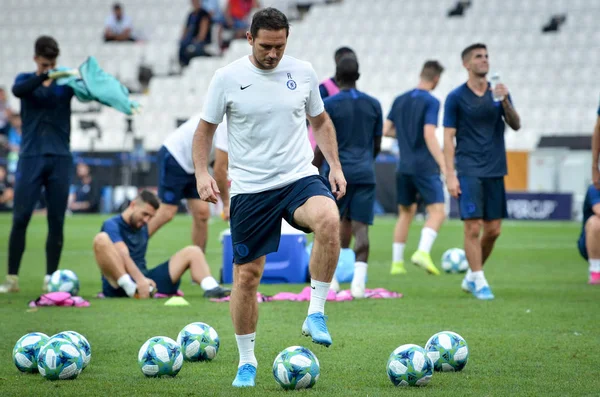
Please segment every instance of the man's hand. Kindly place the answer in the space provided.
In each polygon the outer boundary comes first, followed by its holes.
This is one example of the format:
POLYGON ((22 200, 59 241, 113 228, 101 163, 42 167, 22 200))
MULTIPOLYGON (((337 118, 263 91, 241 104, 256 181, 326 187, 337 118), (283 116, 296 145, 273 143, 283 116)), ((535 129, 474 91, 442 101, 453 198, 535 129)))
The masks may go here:
POLYGON ((201 200, 206 201, 212 203, 217 203, 217 196, 220 192, 218 188, 217 184, 213 177, 207 172, 204 172, 196 175, 197 186, 197 190, 201 200))
POLYGON ((53 69, 55 70, 51 70, 48 74, 48 78, 51 79, 59 79, 64 77, 79 76, 79 71, 76 69, 53 69))
POLYGON ((596 189, 600 189, 600 173, 599 169, 597 165, 596 165, 592 167, 592 181, 596 189))
POLYGON ((450 194, 450 195, 456 199, 458 199, 458 197, 461 193, 460 185, 458 179, 456 175, 447 175, 446 178, 447 188, 450 194))
POLYGON ((499 85, 498 83, 493 91, 494 93, 497 97, 502 97, 504 101, 505 100, 508 100, 508 97, 509 91, 507 86, 501 83, 499 85))
POLYGON ((225 205, 223 206, 222 215, 222 219, 226 221, 229 221, 230 217, 230 209, 229 205, 225 205))
POLYGON ((141 281, 137 282, 137 290, 136 297, 139 299, 146 299, 150 297, 151 293, 156 291, 156 283, 152 280, 148 278, 143 278, 141 281))
POLYGON ((332 192, 335 196, 338 201, 341 198, 345 195, 347 183, 343 174, 341 167, 337 166, 330 169, 329 177, 329 181, 331 186, 332 192))

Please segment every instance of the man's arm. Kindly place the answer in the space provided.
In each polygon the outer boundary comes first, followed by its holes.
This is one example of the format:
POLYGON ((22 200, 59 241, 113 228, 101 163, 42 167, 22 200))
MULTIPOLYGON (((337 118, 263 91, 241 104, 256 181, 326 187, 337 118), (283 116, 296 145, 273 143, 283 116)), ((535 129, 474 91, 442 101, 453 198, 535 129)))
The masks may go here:
POLYGON ((130 256, 128 246, 122 241, 114 243, 114 244, 125 265, 126 272, 138 283, 143 281, 147 278, 144 275, 139 269, 133 260, 130 256))
POLYGON ((599 168, 600 146, 600 115, 598 115, 594 129, 592 137, 592 176, 593 182, 596 188, 600 190, 600 173, 599 168))
POLYGON ((7 187, 2 194, 1 196, 0 194, 0 204, 4 204, 13 200, 14 195, 14 191, 13 188, 9 187, 7 187))
MULTIPOLYGON (((434 158, 439 167, 442 174, 446 176, 446 171, 447 167, 445 163, 444 154, 441 149, 435 133, 436 129, 436 126, 432 124, 426 124, 424 127, 424 133, 425 141, 430 153, 434 158)), ((454 157, 454 149, 452 149, 452 157, 454 157)), ((447 144, 445 142, 444 146, 447 144)), ((454 134, 452 138, 453 140, 454 134)), ((454 132, 455 135, 455 129, 454 132)))
POLYGON ((396 132, 394 123, 390 120, 386 119, 384 124, 383 135, 383 136, 395 138, 396 136, 396 132))
POLYGON ((230 202, 229 193, 228 170, 228 153, 220 149, 215 148, 215 161, 213 166, 215 179, 220 192, 221 199, 223 203, 223 216, 224 220, 229 220, 229 212, 230 202))
POLYGON ((12 93, 19 98, 23 98, 33 94, 36 97, 48 97, 47 90, 40 90, 39 92, 35 92, 38 87, 42 86, 43 82, 48 79, 48 75, 49 74, 45 73, 40 75, 35 75, 28 78, 22 75, 18 76, 12 88, 12 93))
POLYGON ((206 16, 201 19, 198 33, 195 39, 196 42, 205 42, 207 36, 211 25, 210 24, 210 16, 206 16))
POLYGON ((506 122, 513 130, 518 131, 521 126, 520 118, 517 112, 512 105, 507 94, 502 102, 502 104, 504 111, 504 117, 506 122))
POLYGON ((454 163, 455 159, 455 147, 454 140, 456 133, 456 129, 446 127, 444 130, 444 150, 443 152, 445 160, 446 177, 447 187, 449 192, 454 198, 458 198, 461 192, 458 180, 455 171, 454 163))
POLYGON ((192 149, 192 154, 196 178, 199 190, 198 192, 202 200, 216 203, 217 199, 216 195, 219 191, 218 187, 208 171, 208 159, 214 134, 218 124, 209 123, 201 119, 194 135, 192 149))

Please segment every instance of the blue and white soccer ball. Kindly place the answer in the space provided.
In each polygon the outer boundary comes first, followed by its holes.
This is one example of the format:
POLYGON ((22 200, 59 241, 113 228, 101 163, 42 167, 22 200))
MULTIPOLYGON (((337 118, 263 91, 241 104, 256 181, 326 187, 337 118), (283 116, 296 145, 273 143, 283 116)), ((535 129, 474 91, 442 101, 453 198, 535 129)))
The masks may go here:
POLYGON ((320 375, 320 367, 318 359, 309 349, 299 346, 293 346, 285 349, 276 356, 273 365, 273 374, 278 384, 284 389, 288 390, 312 388, 315 385, 320 375))
POLYGON ((175 341, 168 337, 160 336, 156 336, 147 340, 140 349, 138 355, 138 363, 143 374, 148 377, 176 376, 181 369, 183 364, 183 355, 181 351, 181 346, 175 341))
POLYGON ((181 347, 184 359, 187 361, 210 361, 215 358, 218 352, 220 344, 219 336, 214 328, 207 324, 200 322, 195 322, 187 325, 180 331, 177 338, 177 342, 181 347))
POLYGON ((13 349, 13 362, 20 371, 32 373, 38 372, 37 359, 39 353, 42 347, 46 344, 49 339, 48 335, 38 332, 32 332, 21 337, 16 343, 13 349))
POLYGON ((79 349, 83 359, 83 364, 82 369, 86 368, 90 362, 91 358, 91 346, 88 341, 84 336, 79 333, 75 331, 64 331, 52 336, 52 338, 63 338, 69 340, 79 349))
POLYGON ((48 292, 68 292, 74 296, 78 294, 79 290, 79 281, 77 275, 73 271, 69 270, 56 270, 51 276, 48 285, 48 292))
POLYGON ((425 348, 428 356, 433 362, 435 371, 441 371, 445 372, 454 371, 461 371, 466 365, 468 360, 469 354, 468 346, 465 340, 459 334, 449 331, 443 331, 435 334, 427 341, 425 348))
POLYGON ((447 250, 446 250, 442 256, 441 265, 443 270, 447 273, 462 273, 468 271, 469 265, 464 250, 459 248, 452 248, 447 250))
POLYGON ((393 351, 389 357, 387 364, 387 373, 389 378, 395 386, 424 386, 428 384, 433 374, 433 364, 431 360, 427 355, 424 349, 414 344, 406 344, 400 346, 393 351))
POLYGON ((49 380, 58 380, 75 379, 81 373, 83 364, 83 358, 78 348, 69 340, 62 338, 51 338, 41 349, 37 359, 38 363, 38 370, 43 377, 49 380))

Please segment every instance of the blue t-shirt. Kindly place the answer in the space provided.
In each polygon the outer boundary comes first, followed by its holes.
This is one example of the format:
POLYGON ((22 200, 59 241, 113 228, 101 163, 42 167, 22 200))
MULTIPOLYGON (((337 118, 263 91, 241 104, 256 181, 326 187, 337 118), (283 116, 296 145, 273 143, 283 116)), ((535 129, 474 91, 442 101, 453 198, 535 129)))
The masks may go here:
POLYGON ((355 89, 341 91, 336 95, 326 98, 324 102, 326 110, 331 118, 336 130, 339 156, 345 178, 348 183, 355 184, 375 184, 374 159, 374 145, 375 137, 382 135, 383 119, 381 106, 378 100, 355 89))
POLYGON ((594 185, 590 185, 588 188, 583 205, 583 214, 581 236, 584 235, 586 223, 591 216, 594 216, 593 206, 600 203, 600 190, 596 189, 594 185))
POLYGON ((120 214, 106 220, 102 226, 101 231, 107 233, 113 243, 124 242, 128 248, 130 256, 142 273, 147 273, 147 268, 145 256, 147 248, 149 237, 147 225, 145 225, 139 229, 135 229, 127 224, 120 214))
MULTIPOLYGON (((487 91, 482 97, 477 96, 465 83, 451 92, 446 99, 444 114, 444 127, 456 129, 456 168, 458 175, 481 177, 501 177, 507 174, 506 152, 504 135, 505 129, 504 112, 501 102, 494 102, 491 90, 487 91)), ((509 95, 509 102, 513 102, 509 95)))
MULTIPOLYGON (((73 89, 67 86, 58 86, 54 80, 51 85, 47 87, 40 85, 32 91, 20 97, 21 101, 22 137, 20 152, 20 157, 30 157, 44 155, 70 156, 70 150, 71 110, 70 103, 74 94, 73 89)), ((36 77, 35 73, 22 73, 17 76, 13 89, 14 90, 31 78, 36 77)))
POLYGON ((440 102, 426 90, 414 89, 399 96, 395 99, 387 118, 394 123, 400 154, 400 159, 398 165, 398 171, 405 174, 414 174, 427 175, 440 173, 439 166, 431 154, 427 146, 424 135, 424 126, 428 123, 437 127, 440 102))

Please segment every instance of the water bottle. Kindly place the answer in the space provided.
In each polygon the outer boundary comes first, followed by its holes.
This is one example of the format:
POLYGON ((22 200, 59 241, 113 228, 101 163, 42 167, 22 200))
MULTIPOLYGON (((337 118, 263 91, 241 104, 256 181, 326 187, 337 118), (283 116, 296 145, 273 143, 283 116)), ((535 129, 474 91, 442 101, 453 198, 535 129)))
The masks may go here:
POLYGON ((495 89, 498 84, 501 84, 501 80, 500 75, 499 73, 494 73, 491 78, 490 83, 491 81, 491 86, 493 99, 495 102, 499 102, 503 100, 505 96, 500 96, 495 93, 495 89))

